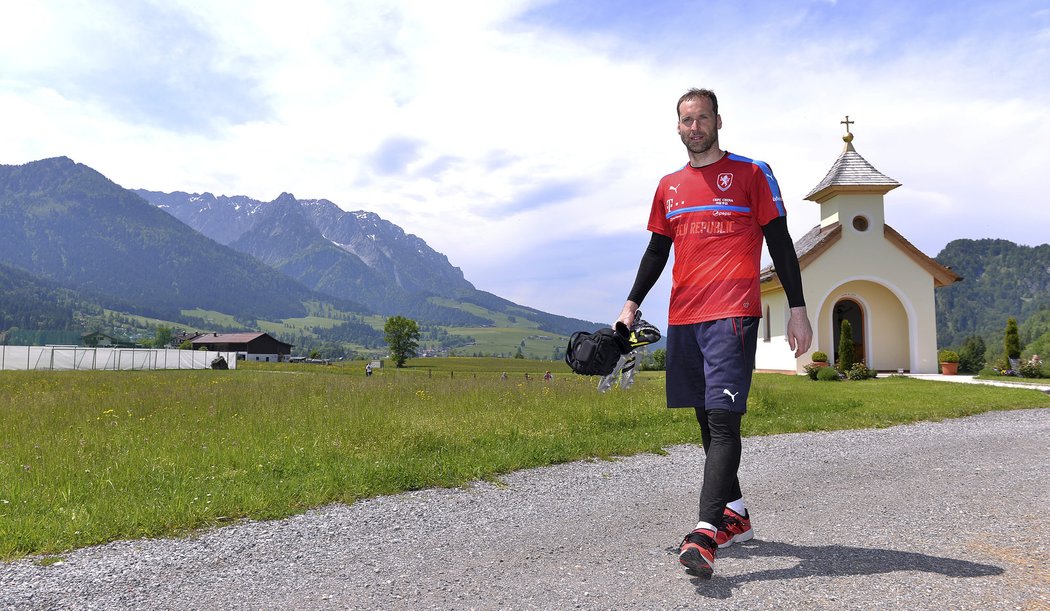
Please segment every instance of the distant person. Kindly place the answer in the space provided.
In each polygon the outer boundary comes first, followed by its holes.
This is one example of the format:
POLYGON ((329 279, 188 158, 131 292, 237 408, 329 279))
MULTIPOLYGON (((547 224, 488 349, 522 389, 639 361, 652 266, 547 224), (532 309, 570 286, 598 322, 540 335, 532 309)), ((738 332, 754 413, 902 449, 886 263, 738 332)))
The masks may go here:
POLYGON ((506 372, 502 372, 501 374, 501 378, 499 378, 503 381, 506 381, 508 377, 506 372))
POLYGON ((529 381, 530 379, 529 373, 526 372, 524 375, 524 377, 525 381, 529 381))
POLYGON ((548 369, 544 375, 544 381, 547 382, 551 381, 553 378, 553 374, 548 369))
POLYGON ((373 372, 372 368, 371 363, 367 363, 369 364, 366 364, 365 369, 366 377, 370 377, 371 376, 373 372))
POLYGON ((758 326, 761 313, 759 275, 763 236, 791 308, 785 336, 797 359, 809 349, 812 333, 805 306, 799 265, 788 230, 780 189, 768 165, 720 149, 718 135, 722 122, 715 93, 705 89, 691 89, 679 99, 677 129, 690 163, 660 180, 652 204, 648 225, 652 238, 641 259, 636 279, 617 321, 630 326, 643 299, 659 278, 669 258, 672 245, 675 251, 667 333, 666 390, 668 407, 694 408, 706 457, 699 502, 698 523, 679 545, 679 562, 696 575, 711 576, 717 549, 754 537, 737 475, 741 454, 741 418, 745 412, 755 360, 758 326))

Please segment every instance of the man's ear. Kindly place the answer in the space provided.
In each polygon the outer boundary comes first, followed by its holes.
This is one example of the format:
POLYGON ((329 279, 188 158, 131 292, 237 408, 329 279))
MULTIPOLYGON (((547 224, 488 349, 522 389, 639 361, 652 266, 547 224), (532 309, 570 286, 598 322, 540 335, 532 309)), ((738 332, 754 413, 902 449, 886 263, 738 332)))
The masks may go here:
POLYGON ((716 129, 720 130, 722 127, 722 120, 720 114, 719 114, 717 115, 716 116, 716 129))

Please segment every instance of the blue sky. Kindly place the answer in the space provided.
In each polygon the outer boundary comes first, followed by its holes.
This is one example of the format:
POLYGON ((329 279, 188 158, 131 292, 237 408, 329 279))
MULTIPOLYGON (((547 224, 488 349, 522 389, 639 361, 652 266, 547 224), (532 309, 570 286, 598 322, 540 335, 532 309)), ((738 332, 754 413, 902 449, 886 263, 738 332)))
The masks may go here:
MULTIPOLYGON (((768 162, 780 181, 794 238, 819 223, 818 206, 801 198, 821 180, 842 149, 842 116, 851 116, 856 149, 879 170, 904 184, 886 196, 886 221, 931 257, 954 238, 1003 238, 1032 246, 1050 241, 1050 211, 1043 192, 1050 151, 1050 0, 989 2, 769 1, 722 2, 376 1, 229 2, 224 0, 149 2, 22 1, 4 6, 0 31, 0 163, 13 165, 62 154, 91 166, 125 187, 249 196, 267 202, 286 190, 301 198, 326 198, 348 210, 369 210, 421 237, 456 264, 477 287, 546 311, 606 322, 618 314, 649 236, 644 228, 657 180, 687 161, 674 129, 674 102, 689 86, 710 86, 720 95, 723 149, 768 162)), ((647 319, 664 326, 670 270, 644 303, 647 319)))

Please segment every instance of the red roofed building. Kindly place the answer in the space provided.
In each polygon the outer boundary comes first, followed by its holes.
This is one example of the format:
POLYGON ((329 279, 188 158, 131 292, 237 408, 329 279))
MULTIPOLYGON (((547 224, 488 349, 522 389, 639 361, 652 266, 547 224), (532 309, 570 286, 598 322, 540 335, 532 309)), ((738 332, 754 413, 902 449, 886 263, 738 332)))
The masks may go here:
POLYGON ((190 340, 195 350, 204 347, 208 350, 237 352, 240 359, 268 362, 276 362, 289 361, 292 345, 276 339, 266 333, 256 332, 245 332, 243 333, 209 333, 201 335, 190 340))

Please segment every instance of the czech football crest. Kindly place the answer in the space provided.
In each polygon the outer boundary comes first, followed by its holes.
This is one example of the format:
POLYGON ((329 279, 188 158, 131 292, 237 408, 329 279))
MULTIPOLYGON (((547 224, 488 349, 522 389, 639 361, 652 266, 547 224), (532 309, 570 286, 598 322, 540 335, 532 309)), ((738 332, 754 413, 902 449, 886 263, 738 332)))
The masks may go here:
POLYGON ((733 179, 733 173, 719 173, 716 179, 718 188, 722 191, 725 192, 731 187, 733 179))

